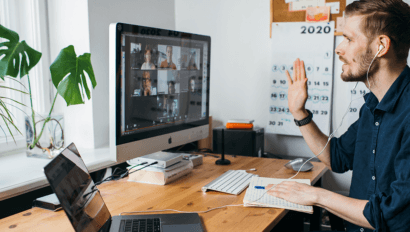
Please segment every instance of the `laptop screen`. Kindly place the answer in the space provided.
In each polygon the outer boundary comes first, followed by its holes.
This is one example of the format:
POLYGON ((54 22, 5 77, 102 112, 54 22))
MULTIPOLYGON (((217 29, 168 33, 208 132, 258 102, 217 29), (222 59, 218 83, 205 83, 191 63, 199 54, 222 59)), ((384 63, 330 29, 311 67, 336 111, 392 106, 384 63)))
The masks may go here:
POLYGON ((49 182, 51 187, 55 193, 75 230, 76 231, 98 231, 112 218, 109 212, 84 163, 75 145, 72 143, 48 164, 44 169, 45 174, 49 182))

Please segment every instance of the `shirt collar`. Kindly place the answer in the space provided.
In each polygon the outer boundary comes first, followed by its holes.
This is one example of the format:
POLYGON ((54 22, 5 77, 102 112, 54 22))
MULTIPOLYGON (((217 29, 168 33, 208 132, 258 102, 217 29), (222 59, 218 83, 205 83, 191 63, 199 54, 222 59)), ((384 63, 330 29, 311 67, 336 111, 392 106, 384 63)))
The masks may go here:
POLYGON ((365 102, 365 104, 373 113, 375 109, 383 110, 381 111, 389 112, 393 110, 401 94, 406 87, 410 81, 410 69, 407 65, 402 72, 397 79, 396 79, 387 92, 384 96, 381 102, 379 104, 377 97, 371 92, 367 94, 364 96, 365 102))

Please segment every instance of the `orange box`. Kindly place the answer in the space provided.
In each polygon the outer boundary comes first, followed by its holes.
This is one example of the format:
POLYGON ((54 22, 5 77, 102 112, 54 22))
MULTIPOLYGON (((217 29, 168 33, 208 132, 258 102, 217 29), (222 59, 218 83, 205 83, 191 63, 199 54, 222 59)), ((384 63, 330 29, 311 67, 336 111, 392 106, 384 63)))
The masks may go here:
POLYGON ((226 123, 226 128, 229 129, 251 129, 253 128, 253 124, 251 123, 226 123))

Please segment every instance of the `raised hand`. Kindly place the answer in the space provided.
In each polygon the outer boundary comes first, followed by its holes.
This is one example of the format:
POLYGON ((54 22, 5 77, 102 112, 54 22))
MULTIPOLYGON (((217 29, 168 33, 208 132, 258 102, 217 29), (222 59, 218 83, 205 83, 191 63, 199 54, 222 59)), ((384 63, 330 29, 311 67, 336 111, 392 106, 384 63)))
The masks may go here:
POLYGON ((288 92, 288 103, 289 109, 293 116, 297 120, 301 120, 307 117, 308 113, 305 108, 305 104, 307 100, 308 96, 307 89, 307 80, 305 70, 304 62, 297 58, 293 64, 294 68, 293 77, 293 81, 289 73, 286 69, 286 73, 289 85, 288 92))

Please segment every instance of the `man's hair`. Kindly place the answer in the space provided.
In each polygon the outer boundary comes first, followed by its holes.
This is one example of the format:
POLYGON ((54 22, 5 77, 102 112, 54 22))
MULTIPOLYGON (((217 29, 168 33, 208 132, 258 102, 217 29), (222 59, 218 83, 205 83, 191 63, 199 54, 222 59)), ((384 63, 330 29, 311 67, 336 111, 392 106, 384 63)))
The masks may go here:
POLYGON ((353 16, 365 16, 361 24, 361 28, 370 42, 380 35, 386 35, 391 39, 393 51, 396 55, 397 60, 402 61, 407 59, 410 47, 410 6, 401 0, 359 0, 361 1, 356 1, 348 5, 345 10, 346 17, 353 16))

